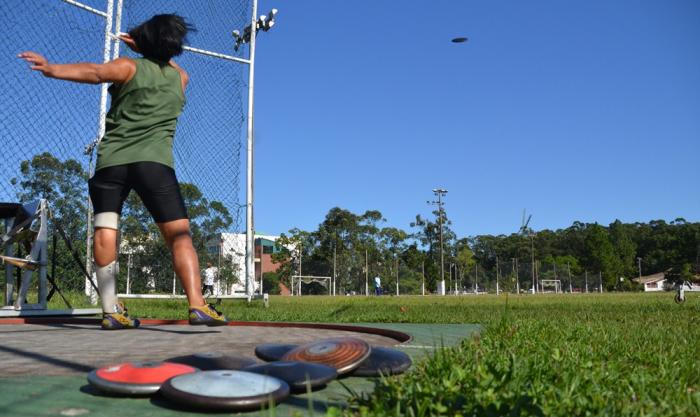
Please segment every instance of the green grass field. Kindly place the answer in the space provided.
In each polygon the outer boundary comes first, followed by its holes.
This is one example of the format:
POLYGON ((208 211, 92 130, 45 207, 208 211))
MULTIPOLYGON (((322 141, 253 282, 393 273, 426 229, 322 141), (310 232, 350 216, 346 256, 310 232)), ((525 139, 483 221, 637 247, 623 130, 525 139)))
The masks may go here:
MULTIPOLYGON (((436 415, 491 416, 503 415, 578 416, 700 416, 700 296, 690 293, 685 304, 676 306, 670 294, 584 294, 572 295, 431 297, 272 297, 269 308, 264 308, 260 302, 226 301, 221 307, 231 320, 332 322, 480 323, 484 327, 479 337, 464 341, 459 347, 437 350, 434 356, 415 365, 413 372, 398 378, 379 380, 373 393, 351 399, 352 409, 332 411, 332 415, 393 416, 432 416, 436 415)), ((128 304, 133 316, 185 319, 186 307, 184 301, 130 300, 128 304)))

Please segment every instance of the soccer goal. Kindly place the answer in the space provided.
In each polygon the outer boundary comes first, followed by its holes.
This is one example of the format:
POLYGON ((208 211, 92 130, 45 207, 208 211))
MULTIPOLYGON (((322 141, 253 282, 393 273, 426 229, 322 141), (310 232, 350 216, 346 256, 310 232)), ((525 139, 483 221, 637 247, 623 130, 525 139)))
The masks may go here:
POLYGON ((542 288, 542 292, 552 292, 549 288, 553 288, 554 293, 558 293, 562 292, 561 289, 561 280, 555 279, 557 280, 540 280, 541 288, 542 288))
POLYGON ((315 282, 320 284, 328 289, 328 295, 332 295, 332 289, 331 285, 332 277, 326 276, 292 275, 292 295, 295 295, 293 290, 296 290, 296 295, 301 296, 302 294, 302 284, 310 284, 315 282))

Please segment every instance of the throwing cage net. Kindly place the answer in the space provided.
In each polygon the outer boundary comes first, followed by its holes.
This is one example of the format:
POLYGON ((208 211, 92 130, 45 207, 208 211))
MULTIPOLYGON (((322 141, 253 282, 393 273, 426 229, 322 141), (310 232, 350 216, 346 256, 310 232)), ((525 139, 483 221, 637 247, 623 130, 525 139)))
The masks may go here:
MULTIPOLYGON (((4 69, 0 82, 0 139, 4 158, 0 166, 0 202, 24 202, 45 198, 51 212, 49 235, 55 232, 54 223, 59 222, 86 263, 89 230, 87 180, 94 165, 95 151, 85 153, 85 148, 100 136, 102 86, 48 79, 30 69, 27 63, 17 58, 18 53, 29 50, 43 54, 51 63, 103 62, 107 50, 109 59, 135 55, 107 33, 125 32, 156 14, 177 12, 198 30, 188 35, 188 45, 210 54, 187 51, 175 59, 190 75, 185 107, 175 134, 175 166, 192 225, 193 240, 203 268, 210 262, 217 267, 217 278, 223 292, 228 292, 233 284, 243 280, 243 272, 232 263, 233 251, 224 253, 217 237, 224 232, 240 233, 245 224, 245 207, 241 184, 247 109, 247 86, 248 66, 226 58, 248 56, 247 45, 235 52, 231 31, 244 28, 251 21, 252 1, 246 0, 229 2, 200 0, 81 0, 10 0, 0 2, 0 30, 5 37, 0 46, 0 61, 4 69)), ((180 293, 174 283, 170 254, 152 220, 133 191, 125 203, 120 224, 120 265, 119 292, 127 292, 127 274, 130 292, 180 293)), ((86 290, 85 279, 72 254, 59 239, 49 247, 56 276, 64 289, 86 290)), ((23 255, 19 246, 14 255, 23 255)))

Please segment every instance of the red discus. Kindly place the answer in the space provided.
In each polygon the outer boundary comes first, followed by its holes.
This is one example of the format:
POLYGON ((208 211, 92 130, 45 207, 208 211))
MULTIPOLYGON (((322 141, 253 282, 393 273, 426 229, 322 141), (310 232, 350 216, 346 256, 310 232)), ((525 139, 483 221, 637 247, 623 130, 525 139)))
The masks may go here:
POLYGON ((127 362, 108 366, 91 371, 88 375, 88 382, 100 390, 112 394, 146 395, 155 393, 165 381, 175 376, 196 372, 196 368, 182 364, 166 362, 127 362))
POLYGON ((292 361, 309 362, 323 364, 335 368, 339 374, 345 374, 357 368, 371 353, 371 348, 369 344, 362 340, 349 337, 327 339, 302 345, 286 353, 282 358, 283 361, 292 361))

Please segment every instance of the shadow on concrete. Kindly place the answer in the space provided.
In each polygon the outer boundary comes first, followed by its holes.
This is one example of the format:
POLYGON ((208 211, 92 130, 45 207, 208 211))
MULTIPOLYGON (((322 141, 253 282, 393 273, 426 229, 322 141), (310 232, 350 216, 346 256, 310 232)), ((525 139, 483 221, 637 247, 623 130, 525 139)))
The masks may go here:
POLYGON ((8 353, 33 359, 33 360, 51 364, 60 367, 80 372, 89 372, 95 368, 89 365, 84 364, 51 357, 46 355, 5 346, 0 346, 0 350, 8 353))
POLYGON ((193 334, 191 335, 205 334, 222 333, 221 331, 211 330, 203 330, 198 331, 184 330, 176 330, 164 329, 151 326, 143 326, 136 329, 143 331, 143 330, 147 331, 162 332, 168 333, 188 335, 193 334))

